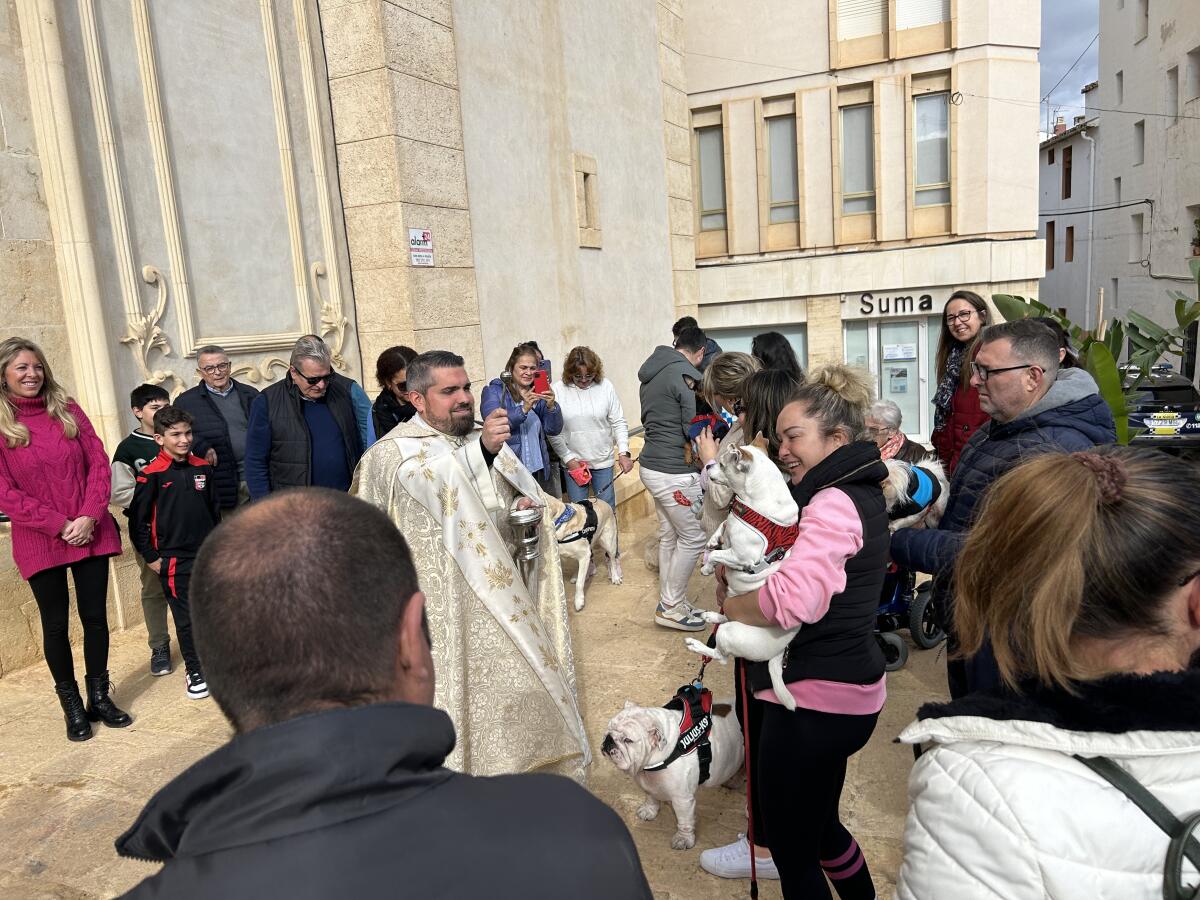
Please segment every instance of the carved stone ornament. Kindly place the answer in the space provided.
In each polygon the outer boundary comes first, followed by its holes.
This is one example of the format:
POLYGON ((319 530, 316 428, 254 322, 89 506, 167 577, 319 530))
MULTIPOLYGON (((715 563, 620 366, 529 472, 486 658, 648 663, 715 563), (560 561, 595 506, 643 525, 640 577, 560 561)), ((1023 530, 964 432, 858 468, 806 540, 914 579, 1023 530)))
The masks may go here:
POLYGON ((152 369, 149 360, 152 352, 158 349, 164 357, 171 353, 170 343, 158 325, 166 309, 168 297, 168 285, 160 270, 150 264, 142 268, 142 277, 145 283, 158 286, 157 301, 153 309, 144 315, 130 315, 126 334, 119 339, 121 343, 129 345, 145 383, 163 384, 169 381, 174 381, 174 389, 170 391, 172 397, 184 389, 184 384, 176 373, 163 369, 152 369))
POLYGON ((346 372, 350 367, 342 354, 349 320, 342 312, 339 304, 332 300, 324 300, 319 285, 319 279, 328 275, 323 261, 317 260, 310 265, 310 280, 314 296, 321 301, 321 319, 320 334, 330 348, 335 367, 346 372), (334 339, 330 340, 328 335, 334 335, 334 339))

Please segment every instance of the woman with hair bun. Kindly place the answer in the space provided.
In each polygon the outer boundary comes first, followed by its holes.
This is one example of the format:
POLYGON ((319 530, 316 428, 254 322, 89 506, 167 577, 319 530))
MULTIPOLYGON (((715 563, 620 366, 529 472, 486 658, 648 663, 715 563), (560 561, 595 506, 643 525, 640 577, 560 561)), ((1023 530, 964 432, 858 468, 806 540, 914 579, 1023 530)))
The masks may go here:
MULTIPOLYGON (((775 423, 778 457, 790 479, 790 489, 801 511, 797 537, 789 555, 759 591, 724 599, 724 612, 732 621, 799 629, 786 654, 783 677, 797 704, 791 712, 776 699, 764 662, 747 665, 747 679, 761 723, 754 729, 755 708, 750 711, 752 808, 761 809, 762 820, 755 818, 755 842, 769 847, 785 897, 829 898, 828 876, 842 900, 874 900, 875 891, 862 850, 839 819, 839 805, 848 759, 868 743, 885 700, 884 659, 873 632, 885 572, 889 541, 888 519, 880 483, 887 474, 875 442, 864 439, 864 419, 872 401, 872 383, 868 373, 838 365, 809 372, 807 383, 793 388, 775 423)), ((727 855, 732 862, 740 847, 737 843, 708 853, 727 855)))
POLYGON ((30 585, 41 619, 44 654, 64 714, 68 740, 81 741, 92 738, 91 720, 113 727, 129 726, 133 719, 114 704, 109 696, 107 594, 110 557, 121 553, 121 541, 109 509, 111 475, 107 453, 83 411, 55 379, 45 355, 36 344, 17 336, 0 342, 0 507, 11 521, 12 554, 20 574, 30 585), (74 582, 77 608, 82 627, 87 703, 85 708, 76 680, 69 634, 70 603, 68 573, 74 582))
MULTIPOLYGON (((989 638, 1005 689, 925 706, 899 739, 910 744, 933 744, 918 760, 910 776, 910 805, 897 898, 998 897, 1014 900, 1117 897, 1128 900, 1195 895, 1164 890, 1169 837, 1146 813, 1145 790, 1177 820, 1200 811, 1200 469, 1158 451, 1121 447, 1040 456, 1010 471, 995 483, 959 557, 956 572, 956 621, 963 655, 975 654, 989 638)), ((1182 883, 1196 885, 1195 853, 1182 883)))

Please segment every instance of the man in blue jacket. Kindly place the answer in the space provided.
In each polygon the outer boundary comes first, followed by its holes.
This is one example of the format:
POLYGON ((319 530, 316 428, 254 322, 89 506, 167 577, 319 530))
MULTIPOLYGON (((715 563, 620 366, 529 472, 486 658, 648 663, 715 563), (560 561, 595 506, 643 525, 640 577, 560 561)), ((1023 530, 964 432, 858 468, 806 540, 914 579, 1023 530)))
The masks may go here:
MULTIPOLYGON (((970 382, 979 392, 981 406, 992 418, 973 435, 963 451, 951 483, 946 510, 937 529, 901 529, 892 536, 892 558, 901 566, 934 574, 934 601, 943 612, 952 652, 955 648, 952 586, 954 563, 974 520, 977 507, 992 483, 1022 461, 1044 452, 1074 452, 1116 441, 1114 420, 1092 377, 1081 368, 1060 369, 1060 340, 1047 326, 1034 320, 1026 319, 989 326, 982 332, 970 382)), ((947 659, 951 697, 999 686, 998 671, 989 646, 970 660, 947 659)), ((1014 573, 1014 590, 1020 589, 1018 573, 1014 573)))

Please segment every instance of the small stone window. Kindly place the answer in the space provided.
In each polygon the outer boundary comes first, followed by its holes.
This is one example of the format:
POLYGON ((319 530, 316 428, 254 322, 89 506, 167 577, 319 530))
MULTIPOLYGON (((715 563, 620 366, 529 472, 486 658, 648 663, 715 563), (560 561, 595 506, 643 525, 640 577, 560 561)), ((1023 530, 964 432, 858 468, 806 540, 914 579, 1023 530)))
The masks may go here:
POLYGON ((574 153, 575 188, 577 221, 580 247, 598 249, 602 247, 599 207, 597 163, 594 158, 584 154, 574 153))

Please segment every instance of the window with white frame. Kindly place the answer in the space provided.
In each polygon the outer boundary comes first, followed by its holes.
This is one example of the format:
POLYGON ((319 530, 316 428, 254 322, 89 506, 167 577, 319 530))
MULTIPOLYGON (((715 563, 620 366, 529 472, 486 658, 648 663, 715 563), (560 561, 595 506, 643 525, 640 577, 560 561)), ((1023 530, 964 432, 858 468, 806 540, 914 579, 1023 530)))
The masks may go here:
POLYGON ((799 216, 796 129, 796 118, 793 114, 766 118, 769 184, 769 224, 798 221, 799 216))
POLYGON ((922 27, 950 21, 950 0, 896 0, 896 30, 903 30, 922 27))
POLYGON ((913 97, 914 123, 914 205, 919 207, 950 204, 949 133, 949 92, 940 92, 913 97))
POLYGON ((888 29, 888 0, 837 0, 837 38, 842 41, 885 33, 888 29))
POLYGON ((847 216, 875 211, 874 137, 873 104, 867 103, 841 107, 842 214, 847 216))
POLYGON ((698 151, 700 197, 700 231, 725 230, 727 221, 726 212, 723 132, 722 125, 696 128, 698 151))

